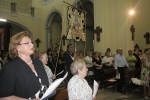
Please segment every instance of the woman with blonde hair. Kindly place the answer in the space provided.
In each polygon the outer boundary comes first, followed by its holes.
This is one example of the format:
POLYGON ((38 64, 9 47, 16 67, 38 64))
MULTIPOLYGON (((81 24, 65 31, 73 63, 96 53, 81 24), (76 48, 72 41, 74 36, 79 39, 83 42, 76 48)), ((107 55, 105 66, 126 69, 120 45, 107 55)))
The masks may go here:
POLYGON ((34 52, 34 45, 28 34, 28 32, 24 31, 19 33, 18 33, 11 37, 9 45, 9 55, 12 60, 6 64, 4 66, 0 72, 0 100, 23 100, 27 99, 31 100, 39 100, 39 99, 45 92, 48 85, 48 79, 42 63, 40 60, 33 58, 31 58, 31 56, 34 52))

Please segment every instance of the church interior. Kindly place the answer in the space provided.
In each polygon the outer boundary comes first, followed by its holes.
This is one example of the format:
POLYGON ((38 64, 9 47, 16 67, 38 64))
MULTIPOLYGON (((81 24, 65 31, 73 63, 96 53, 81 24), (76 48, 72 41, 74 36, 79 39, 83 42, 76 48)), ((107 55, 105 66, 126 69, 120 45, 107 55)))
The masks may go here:
MULTIPOLYGON (((27 31, 29 35, 34 43, 34 47, 36 52, 41 51, 46 51, 50 48, 52 50, 60 52, 60 48, 65 51, 67 50, 67 44, 72 44, 74 48, 74 52, 83 52, 83 54, 89 51, 94 51, 101 52, 101 55, 104 56, 107 48, 111 48, 111 54, 115 56, 117 48, 122 48, 124 56, 128 56, 128 50, 134 50, 134 48, 138 48, 144 52, 144 49, 149 47, 150 41, 150 16, 149 18, 150 13, 149 8, 150 10, 150 0, 0 0, 0 50, 3 54, 8 52, 9 42, 11 37, 19 32, 23 31, 27 31)), ((131 99, 144 100, 139 96, 135 95, 126 93, 118 93, 117 91, 113 92, 110 90, 99 89, 95 100, 124 100, 128 99, 133 100, 131 99)), ((62 100, 61 98, 64 94, 60 96, 60 99, 54 99, 57 100, 62 100)), ((63 83, 59 88, 65 87, 63 83)))

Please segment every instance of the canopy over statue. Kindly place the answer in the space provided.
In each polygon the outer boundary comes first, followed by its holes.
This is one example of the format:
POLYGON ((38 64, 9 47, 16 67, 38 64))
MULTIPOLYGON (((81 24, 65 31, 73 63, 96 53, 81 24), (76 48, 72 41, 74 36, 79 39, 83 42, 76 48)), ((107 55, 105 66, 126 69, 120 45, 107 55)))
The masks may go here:
POLYGON ((86 41, 85 34, 83 31, 84 19, 84 13, 79 13, 77 9, 72 9, 72 7, 68 7, 68 12, 69 26, 70 26, 68 32, 67 39, 74 39, 74 40, 79 42, 81 38, 82 41, 86 41))

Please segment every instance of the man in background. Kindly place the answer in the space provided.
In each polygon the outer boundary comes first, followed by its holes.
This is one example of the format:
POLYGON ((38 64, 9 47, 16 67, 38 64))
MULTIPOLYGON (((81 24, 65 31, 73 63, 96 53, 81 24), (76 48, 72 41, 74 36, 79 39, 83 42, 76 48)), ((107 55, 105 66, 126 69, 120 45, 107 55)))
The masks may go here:
POLYGON ((118 51, 118 53, 115 57, 114 66, 116 70, 116 73, 117 75, 120 74, 119 76, 121 77, 116 81, 118 82, 117 87, 117 91, 119 92, 123 92, 124 78, 124 68, 127 67, 130 69, 131 69, 128 64, 123 54, 123 52, 122 48, 119 48, 118 51))
POLYGON ((136 57, 133 55, 132 54, 132 50, 128 50, 128 56, 126 58, 127 61, 129 66, 134 70, 135 69, 135 65, 137 61, 136 57))
POLYGON ((67 46, 67 50, 64 54, 63 56, 66 63, 66 71, 68 72, 67 81, 69 81, 72 77, 73 76, 70 70, 70 66, 74 60, 74 57, 73 48, 72 44, 68 44, 67 46))

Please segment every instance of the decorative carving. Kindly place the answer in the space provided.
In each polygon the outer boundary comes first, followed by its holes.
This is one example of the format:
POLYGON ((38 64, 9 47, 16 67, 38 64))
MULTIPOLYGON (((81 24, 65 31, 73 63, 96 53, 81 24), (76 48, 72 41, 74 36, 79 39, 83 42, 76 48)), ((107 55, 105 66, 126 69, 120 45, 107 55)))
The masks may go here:
POLYGON ((31 16, 34 17, 34 7, 29 8, 31 9, 31 16))
POLYGON ((39 43, 41 42, 37 37, 37 40, 35 40, 37 48, 39 47, 39 43))
POLYGON ((149 44, 149 41, 150 35, 148 31, 144 36, 145 39, 146 37, 146 44, 149 44))
POLYGON ((135 30, 134 25, 131 25, 130 30, 132 33, 132 42, 134 39, 135 33, 134 35, 135 30))
POLYGON ((13 2, 11 4, 11 13, 16 13, 17 11, 16 10, 16 6, 17 4, 13 2))
POLYGON ((99 25, 97 28, 96 26, 96 30, 95 28, 94 33, 96 33, 97 37, 97 42, 101 41, 100 40, 100 34, 102 31, 102 27, 101 29, 99 25))
POLYGON ((64 34, 62 38, 63 44, 64 47, 65 45, 66 36, 64 34))
POLYGON ((72 7, 69 7, 68 10, 68 15, 69 23, 70 27, 68 31, 67 39, 74 39, 74 40, 79 42, 80 40, 81 39, 83 40, 81 41, 86 41, 85 34, 83 31, 84 19, 84 14, 83 13, 79 13, 77 9, 72 9, 72 7))

